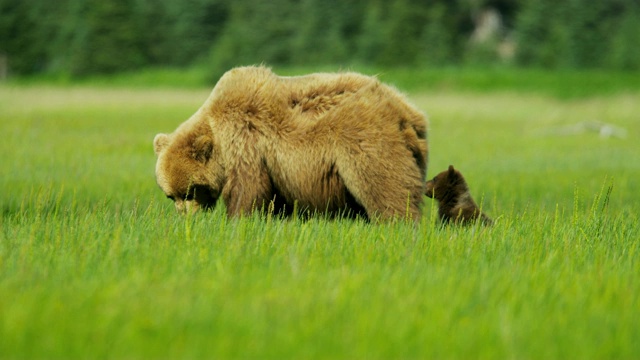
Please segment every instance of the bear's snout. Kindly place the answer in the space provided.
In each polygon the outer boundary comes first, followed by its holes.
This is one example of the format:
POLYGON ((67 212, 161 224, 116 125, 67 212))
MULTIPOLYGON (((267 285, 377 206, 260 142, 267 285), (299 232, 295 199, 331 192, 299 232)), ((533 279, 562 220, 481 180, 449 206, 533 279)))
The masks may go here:
POLYGON ((213 210, 218 199, 209 192, 202 191, 199 193, 196 192, 194 197, 190 199, 182 199, 176 198, 174 203, 176 209, 178 213, 183 214, 192 214, 197 212, 201 210, 204 211, 208 211, 213 210))
POLYGON ((433 180, 430 180, 426 182, 425 191, 425 195, 430 198, 433 198, 434 196, 434 187, 435 185, 433 180))
POLYGON ((175 207, 177 212, 182 215, 193 214, 204 208, 201 205, 194 201, 186 200, 176 200, 175 203, 175 207))

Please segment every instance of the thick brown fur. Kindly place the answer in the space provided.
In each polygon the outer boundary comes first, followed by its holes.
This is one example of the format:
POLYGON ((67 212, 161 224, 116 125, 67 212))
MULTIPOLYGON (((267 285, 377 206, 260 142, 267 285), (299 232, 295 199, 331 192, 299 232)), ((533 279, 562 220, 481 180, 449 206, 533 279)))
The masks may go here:
POLYGON ((438 201, 439 207, 438 213, 442 222, 447 223, 451 222, 455 223, 464 224, 473 223, 479 219, 484 225, 492 225, 492 220, 483 213, 472 198, 466 181, 460 172, 450 165, 448 169, 439 173, 431 180, 427 181, 425 193, 428 197, 433 198, 438 201))
POLYGON ((166 195, 174 200, 179 210, 213 207, 218 197, 222 197, 229 216, 238 216, 272 205, 280 213, 289 214, 296 203, 297 209, 334 215, 341 213, 361 214, 370 219, 388 219, 396 217, 408 217, 416 221, 420 218, 428 158, 427 121, 424 115, 409 104, 399 92, 374 78, 355 73, 326 73, 295 77, 279 77, 264 67, 243 67, 233 69, 223 75, 204 104, 194 115, 170 135, 158 134, 154 140, 154 148, 158 158, 156 166, 157 182, 166 195))

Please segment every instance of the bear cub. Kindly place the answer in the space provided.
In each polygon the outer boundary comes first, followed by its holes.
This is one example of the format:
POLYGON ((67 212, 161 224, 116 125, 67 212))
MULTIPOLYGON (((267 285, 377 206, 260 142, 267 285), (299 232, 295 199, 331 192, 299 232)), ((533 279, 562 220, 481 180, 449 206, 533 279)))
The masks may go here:
POLYGON ((431 180, 427 181, 425 192, 427 196, 438 201, 439 205, 439 217, 443 223, 470 224, 478 219, 485 225, 492 225, 493 221, 481 211, 473 199, 471 195, 466 181, 460 172, 450 165, 448 169, 439 173, 431 180))

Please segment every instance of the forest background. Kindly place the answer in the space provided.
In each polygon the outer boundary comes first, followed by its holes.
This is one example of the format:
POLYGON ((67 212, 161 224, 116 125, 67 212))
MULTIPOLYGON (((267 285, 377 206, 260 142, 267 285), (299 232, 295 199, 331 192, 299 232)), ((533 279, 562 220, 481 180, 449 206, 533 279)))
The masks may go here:
POLYGON ((550 0, 440 0, 420 1, 398 0, 272 0, 268 1, 194 0, 183 1, 165 0, 0 0, 0 77, 53 75, 73 79, 99 74, 110 74, 152 68, 200 68, 206 75, 203 84, 212 82, 223 72, 232 66, 261 63, 277 66, 297 66, 338 65, 342 67, 367 66, 384 68, 397 67, 488 66, 504 65, 530 68, 632 70, 640 70, 640 3, 636 0, 574 0, 561 2, 550 0))

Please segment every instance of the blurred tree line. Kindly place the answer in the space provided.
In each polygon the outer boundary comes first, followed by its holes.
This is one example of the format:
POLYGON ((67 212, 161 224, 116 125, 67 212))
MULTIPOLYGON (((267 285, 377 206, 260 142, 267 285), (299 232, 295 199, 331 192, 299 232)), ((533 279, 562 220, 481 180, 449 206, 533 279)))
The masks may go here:
POLYGON ((556 68, 585 68, 640 69, 640 2, 636 0, 365 0, 241 0, 0 0, 0 65, 4 62, 12 74, 62 73, 72 76, 126 71, 153 66, 207 66, 214 76, 233 66, 263 62, 276 65, 364 64, 378 66, 429 66, 507 63, 525 66, 556 68))

